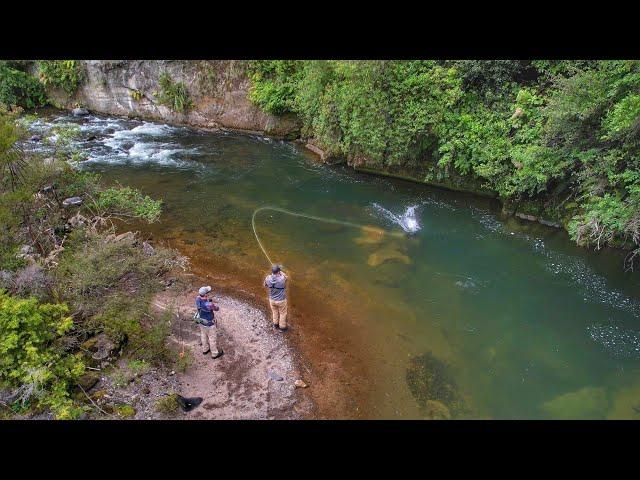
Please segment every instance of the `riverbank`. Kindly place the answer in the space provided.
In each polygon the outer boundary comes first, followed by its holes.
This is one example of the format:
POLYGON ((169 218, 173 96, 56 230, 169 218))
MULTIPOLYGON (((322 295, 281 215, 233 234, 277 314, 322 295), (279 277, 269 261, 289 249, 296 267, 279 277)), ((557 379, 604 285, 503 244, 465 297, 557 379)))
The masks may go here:
POLYGON ((177 391, 184 397, 203 397, 202 405, 178 418, 193 419, 295 419, 315 418, 315 407, 309 393, 309 384, 304 380, 294 352, 283 334, 272 330, 265 312, 246 301, 227 295, 221 295, 215 287, 212 295, 221 309, 216 315, 219 330, 218 345, 224 352, 224 356, 214 360, 208 355, 201 355, 199 330, 192 318, 194 293, 202 282, 194 281, 190 284, 163 292, 154 299, 152 306, 158 316, 169 309, 174 313, 171 334, 169 340, 177 350, 190 350, 194 361, 182 372, 176 373, 177 391), (296 387, 296 381, 308 387, 296 387))
MULTIPOLYGON (((350 168, 322 166, 297 145, 259 137, 196 131, 145 122, 89 116, 83 119, 64 117, 53 122, 77 122, 80 126, 81 144, 90 157, 78 168, 101 175, 106 184, 131 186, 163 201, 161 223, 126 227, 144 230, 148 243, 171 246, 191 259, 194 275, 223 295, 246 301, 260 309, 267 307, 262 281, 269 264, 253 236, 251 214, 263 205, 274 205, 302 213, 352 222, 367 228, 349 228, 271 212, 260 214, 255 226, 273 261, 282 262, 290 277, 291 330, 284 336, 299 357, 303 379, 311 386, 307 390, 319 411, 313 418, 426 418, 429 414, 454 418, 561 418, 543 407, 553 399, 589 387, 614 398, 619 389, 637 383, 632 373, 620 378, 619 371, 633 372, 635 356, 626 361, 615 356, 633 337, 637 289, 620 270, 621 260, 604 251, 596 256, 569 243, 564 232, 513 218, 504 221, 492 201, 397 180, 356 174, 350 168), (410 212, 416 223, 414 233, 403 233, 401 220, 410 212), (437 389, 428 386, 435 374, 437 389), (383 229, 395 235, 380 235, 383 229)), ((589 413, 590 418, 605 418, 609 404, 601 401, 603 408, 589 413)), ((47 124, 37 124, 44 136, 47 124)))

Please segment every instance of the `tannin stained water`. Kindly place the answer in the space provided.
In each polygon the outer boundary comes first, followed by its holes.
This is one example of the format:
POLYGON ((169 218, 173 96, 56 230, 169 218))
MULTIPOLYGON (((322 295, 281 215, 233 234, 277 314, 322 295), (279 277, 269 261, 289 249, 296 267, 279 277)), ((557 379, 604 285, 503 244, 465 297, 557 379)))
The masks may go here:
POLYGON ((360 365, 357 378, 343 383, 361 396, 347 415, 377 418, 424 418, 435 405, 445 405, 454 418, 640 418, 640 292, 638 275, 623 272, 622 255, 613 251, 594 253, 573 246, 564 232, 503 219, 488 201, 405 182, 357 174, 348 168, 317 165, 312 156, 296 145, 255 136, 197 130, 115 118, 91 117, 81 120, 59 116, 35 123, 34 131, 46 132, 52 123, 75 122, 81 124, 82 140, 77 143, 90 154, 79 168, 101 173, 105 181, 134 186, 165 202, 161 223, 142 228, 190 255, 194 265, 215 270, 214 258, 224 258, 232 272, 211 271, 213 277, 228 285, 240 285, 261 296, 260 283, 269 266, 253 235, 250 218, 256 208, 266 205, 366 226, 361 228, 325 223, 266 210, 256 218, 256 228, 270 256, 292 274, 292 324, 311 329, 320 321, 334 337, 321 340, 346 362, 360 365))

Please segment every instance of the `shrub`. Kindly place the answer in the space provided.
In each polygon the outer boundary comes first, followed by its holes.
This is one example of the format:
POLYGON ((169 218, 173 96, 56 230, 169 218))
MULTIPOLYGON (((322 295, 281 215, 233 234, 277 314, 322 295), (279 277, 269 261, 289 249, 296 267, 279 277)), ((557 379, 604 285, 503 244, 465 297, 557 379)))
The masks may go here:
POLYGON ((10 62, 4 61, 0 61, 0 104, 7 106, 19 106, 25 108, 30 109, 42 106, 46 104, 46 95, 43 86, 37 79, 25 72, 11 67, 10 62))
POLYGON ((169 353, 165 345, 170 326, 170 317, 155 319, 148 315, 150 302, 159 285, 157 278, 165 272, 177 265, 175 252, 159 247, 155 248, 153 255, 146 255, 133 234, 119 239, 78 230, 69 237, 67 249, 63 253, 55 273, 59 280, 58 295, 65 300, 86 319, 78 328, 88 331, 104 331, 115 340, 128 339, 131 354, 138 359, 161 363, 169 359, 169 353))
POLYGON ((156 97, 159 103, 166 106, 175 111, 181 113, 185 113, 193 107, 193 104, 190 98, 187 86, 181 82, 175 82, 166 71, 160 74, 159 81, 160 91, 156 93, 156 97))
POLYGON ((176 398, 176 394, 170 394, 162 397, 157 400, 155 406, 155 410, 160 413, 167 415, 174 414, 179 409, 179 404, 176 398))
POLYGON ((99 192, 96 199, 94 200, 94 204, 102 216, 111 215, 126 218, 131 217, 145 220, 151 224, 160 218, 162 202, 154 200, 135 189, 119 186, 107 188, 99 192))
POLYGON ((36 299, 18 299, 0 292, 0 382, 4 388, 14 389, 14 396, 23 404, 29 400, 38 402, 39 405, 51 408, 57 418, 73 418, 81 412, 69 398, 69 390, 84 372, 84 367, 79 355, 67 355, 55 342, 73 327, 72 319, 66 315, 68 311, 67 305, 39 303, 36 299))
POLYGON ((77 89, 84 77, 83 71, 80 62, 75 60, 46 60, 38 62, 40 80, 46 86, 53 86, 61 89, 69 95, 72 95, 77 89))

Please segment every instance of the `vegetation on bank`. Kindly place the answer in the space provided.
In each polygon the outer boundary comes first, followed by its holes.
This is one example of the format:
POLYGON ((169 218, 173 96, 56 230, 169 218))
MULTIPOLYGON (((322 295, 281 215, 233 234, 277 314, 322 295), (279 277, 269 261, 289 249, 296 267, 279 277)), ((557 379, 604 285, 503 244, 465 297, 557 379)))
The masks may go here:
POLYGON ((60 125, 43 141, 56 145, 49 157, 23 151, 20 144, 27 134, 24 125, 30 117, 20 116, 20 110, 0 109, 0 222, 4 228, 0 240, 0 416, 51 411, 57 418, 75 418, 92 407, 82 393, 82 385, 92 370, 102 368, 87 351, 96 334, 105 335, 115 345, 124 345, 128 355, 136 361, 161 363, 174 360, 164 344, 170 328, 168 320, 150 319, 148 313, 152 296, 162 284, 161 275, 176 267, 185 266, 185 260, 172 251, 142 243, 133 233, 116 235, 114 223, 130 220, 153 222, 159 218, 162 204, 129 187, 103 185, 97 175, 81 172, 70 166, 77 155, 71 145, 76 127, 60 125), (78 196, 81 202, 68 200, 78 196))
POLYGON ((31 109, 44 106, 50 102, 47 96, 46 87, 50 87, 60 89, 70 96, 75 92, 84 78, 84 73, 80 62, 75 60, 22 61, 0 61, 0 104, 7 106, 17 106, 22 108, 31 109), (37 77, 33 76, 29 71, 34 65, 37 72, 37 77))
POLYGON ((329 154, 344 157, 351 163, 385 171, 404 169, 422 173, 425 181, 442 181, 454 175, 473 176, 510 204, 541 205, 544 213, 564 222, 575 242, 599 248, 606 244, 633 246, 633 258, 640 240, 640 61, 282 61, 252 61, 250 68, 253 85, 249 98, 272 115, 293 112, 303 121, 303 134, 329 154))
POLYGON ((159 103, 166 106, 179 113, 185 113, 192 108, 193 104, 188 91, 187 87, 184 83, 174 81, 168 72, 164 71, 160 75, 158 82, 160 89, 156 94, 156 97, 159 103))

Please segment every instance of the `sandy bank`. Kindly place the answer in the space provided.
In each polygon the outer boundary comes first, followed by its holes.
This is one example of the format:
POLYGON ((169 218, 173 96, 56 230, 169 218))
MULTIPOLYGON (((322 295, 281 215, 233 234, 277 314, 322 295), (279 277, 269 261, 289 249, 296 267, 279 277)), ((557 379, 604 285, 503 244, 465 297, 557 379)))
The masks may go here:
POLYGON ((173 287, 158 295, 153 303, 158 315, 162 308, 172 308, 178 314, 173 323, 170 340, 178 348, 184 347, 192 352, 194 360, 184 373, 176 373, 177 392, 186 397, 203 397, 203 403, 192 411, 185 414, 180 413, 177 418, 198 419, 292 419, 313 418, 315 409, 309 393, 312 385, 307 389, 296 388, 294 382, 299 379, 305 379, 296 364, 294 352, 282 333, 272 330, 269 320, 262 311, 246 302, 228 295, 217 295, 214 290, 214 298, 221 310, 216 315, 219 326, 218 346, 226 352, 221 358, 214 360, 209 356, 201 353, 198 327, 192 319, 194 309, 193 304, 198 284, 185 287, 173 287))

